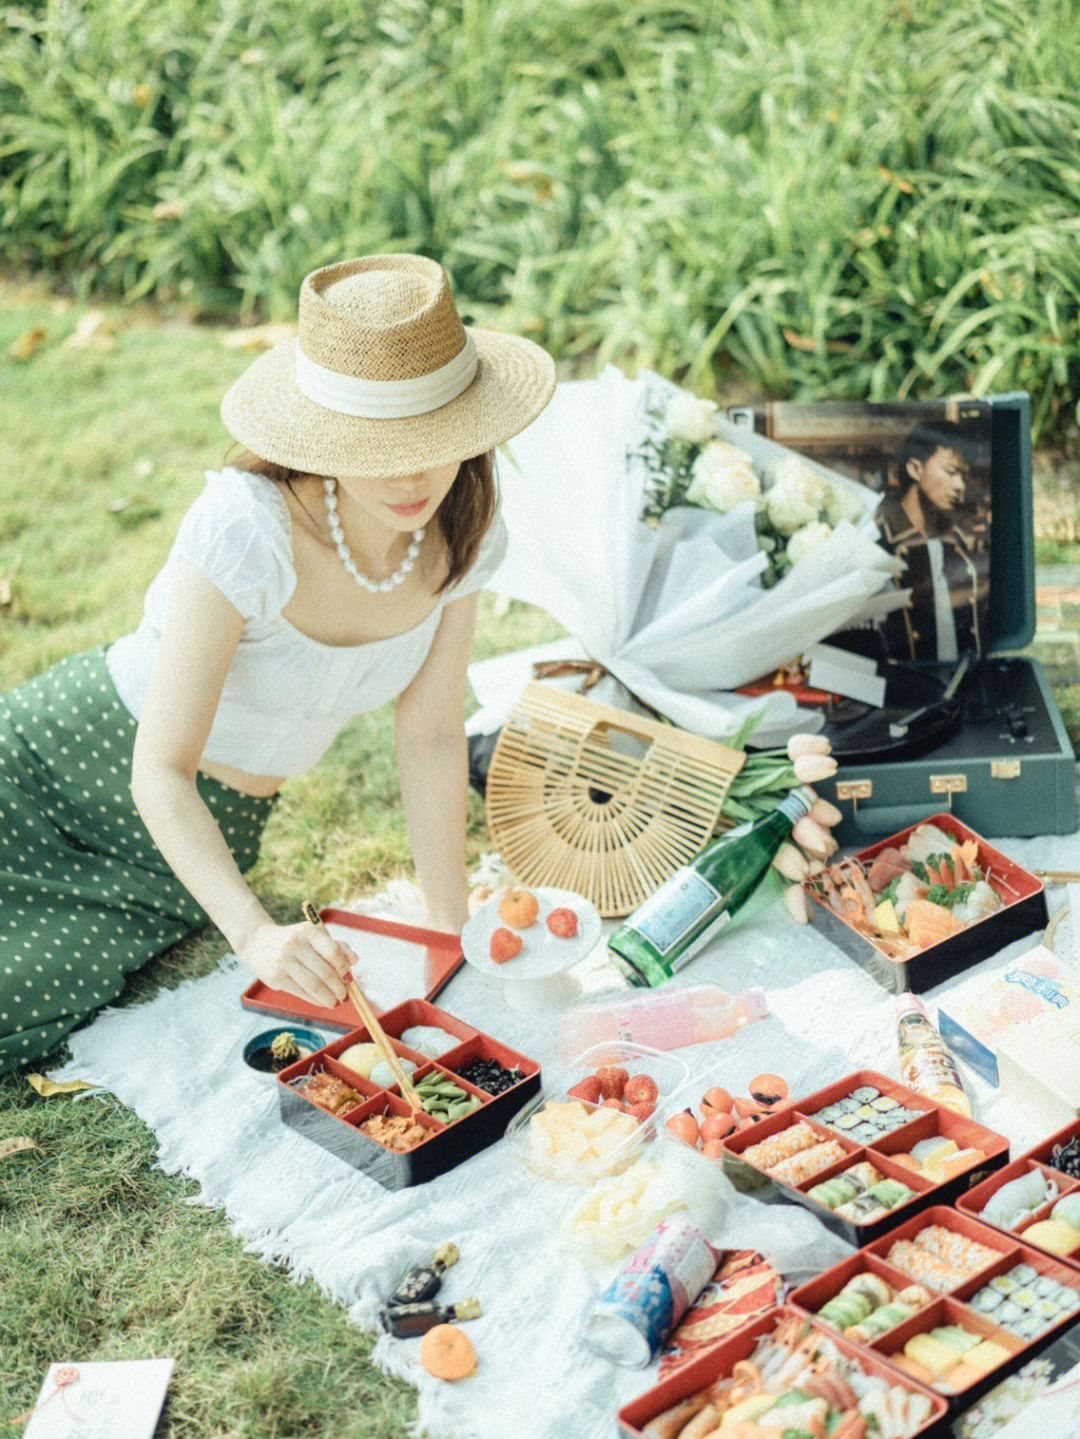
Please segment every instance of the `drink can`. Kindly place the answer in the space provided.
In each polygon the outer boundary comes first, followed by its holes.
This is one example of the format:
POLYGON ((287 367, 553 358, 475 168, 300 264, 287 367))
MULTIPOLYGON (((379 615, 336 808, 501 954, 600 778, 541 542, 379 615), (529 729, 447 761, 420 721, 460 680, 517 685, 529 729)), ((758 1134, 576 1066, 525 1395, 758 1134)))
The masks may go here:
POLYGON ((630 1367, 643 1367, 650 1362, 714 1274, 720 1254, 700 1228, 686 1219, 672 1217, 663 1221, 647 1242, 633 1255, 627 1265, 586 1314, 583 1341, 589 1348, 614 1362, 630 1367))

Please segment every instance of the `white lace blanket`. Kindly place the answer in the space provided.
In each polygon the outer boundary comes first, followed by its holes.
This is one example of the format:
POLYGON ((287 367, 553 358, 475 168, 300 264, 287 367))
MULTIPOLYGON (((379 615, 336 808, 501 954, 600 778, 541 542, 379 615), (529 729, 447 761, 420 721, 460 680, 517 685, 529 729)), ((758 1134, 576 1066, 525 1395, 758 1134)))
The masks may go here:
MULTIPOLYGON (((374 1362, 418 1386, 419 1432, 440 1439, 565 1439, 613 1433, 615 1409, 654 1382, 652 1372, 620 1370, 583 1350, 576 1336, 583 1308, 620 1266, 586 1270, 558 1248, 558 1215, 572 1197, 566 1190, 525 1173, 502 1142, 426 1186, 390 1193, 279 1122, 276 1093, 243 1072, 237 1048, 267 1022, 238 1004, 249 976, 230 958, 217 972, 133 1008, 106 1011, 71 1039, 72 1059, 53 1077, 93 1079, 135 1110, 159 1138, 161 1167, 199 1182, 202 1202, 221 1208, 248 1249, 315 1282, 362 1326, 374 1328, 378 1306, 405 1268, 451 1238, 462 1256, 442 1290, 449 1301, 475 1293, 485 1312, 468 1326, 479 1356, 478 1372, 467 1381, 446 1385, 429 1377, 418 1364, 418 1341, 379 1340, 374 1362)), ((717 1082, 740 1094, 756 1072, 780 1072, 798 1096, 862 1066, 898 1075, 891 998, 814 929, 795 927, 777 903, 731 930, 684 973, 687 984, 713 980, 732 990, 759 983, 768 990, 771 1015, 726 1041, 682 1050, 702 1088, 717 1082)), ((723 1182, 730 1202, 720 1242, 755 1245, 793 1276, 832 1263, 849 1251, 801 1207, 769 1206, 738 1196, 723 1182)), ((553 1016, 508 1012, 483 979, 466 969, 453 978, 439 1005, 545 1064, 553 1063, 553 1016)), ((1042 1137, 1030 1119, 1002 1094, 966 1072, 978 1119, 1009 1136, 1016 1154, 1042 1137)), ((1080 840, 1070 837, 1000 842, 1024 866, 1080 870, 1080 840)), ((401 887, 381 908, 407 919, 408 887, 401 887)), ((992 970, 1030 946, 1022 940, 982 965, 992 970)))

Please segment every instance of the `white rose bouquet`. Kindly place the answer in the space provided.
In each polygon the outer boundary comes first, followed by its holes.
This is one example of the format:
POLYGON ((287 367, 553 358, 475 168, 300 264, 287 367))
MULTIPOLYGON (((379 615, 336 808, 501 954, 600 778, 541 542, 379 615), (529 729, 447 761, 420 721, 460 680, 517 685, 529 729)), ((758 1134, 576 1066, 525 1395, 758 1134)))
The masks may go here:
POLYGON ((774 458, 763 475, 746 449, 717 435, 716 407, 681 391, 671 394, 664 408, 648 411, 653 427, 634 454, 645 465, 646 475, 642 519, 656 523, 665 512, 681 505, 727 514, 743 503, 753 503, 757 542, 767 561, 760 580, 765 589, 775 585, 793 565, 829 538, 841 520, 853 525, 863 517, 867 508, 854 485, 839 478, 832 480, 819 468, 791 452, 774 458))

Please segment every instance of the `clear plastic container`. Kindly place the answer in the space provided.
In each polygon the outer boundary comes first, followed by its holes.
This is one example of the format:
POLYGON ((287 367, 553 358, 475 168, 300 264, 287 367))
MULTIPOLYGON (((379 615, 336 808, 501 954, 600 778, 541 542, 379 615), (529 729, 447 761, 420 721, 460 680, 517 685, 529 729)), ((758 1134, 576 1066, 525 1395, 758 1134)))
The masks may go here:
POLYGON ((690 1074, 688 1065, 676 1055, 633 1044, 605 1043, 585 1051, 531 1104, 522 1109, 509 1126, 505 1135, 516 1157, 533 1173, 566 1184, 590 1184, 628 1169, 655 1138, 655 1123, 615 1109, 568 1095, 567 1091, 601 1067, 625 1068, 629 1077, 646 1076, 656 1084, 658 1109, 674 1101, 685 1088, 690 1074))
POLYGON ((592 1266, 609 1263, 637 1250, 668 1216, 686 1218, 710 1235, 719 1235, 725 1210, 720 1172, 713 1163, 683 1144, 661 1141, 644 1148, 638 1158, 621 1174, 600 1180, 582 1195, 576 1195, 559 1216, 558 1232, 562 1247, 581 1263, 592 1266))

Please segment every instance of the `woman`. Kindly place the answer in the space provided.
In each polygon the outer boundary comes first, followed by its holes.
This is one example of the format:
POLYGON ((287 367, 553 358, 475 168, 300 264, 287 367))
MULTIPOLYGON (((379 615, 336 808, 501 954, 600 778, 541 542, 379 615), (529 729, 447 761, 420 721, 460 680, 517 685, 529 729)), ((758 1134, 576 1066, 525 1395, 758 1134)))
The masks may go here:
POLYGON ((255 859, 262 828, 284 779, 315 764, 350 717, 396 699, 396 745, 405 817, 431 925, 456 932, 468 913, 464 853, 467 769, 462 706, 479 589, 495 569, 506 545, 492 480, 491 451, 529 424, 552 396, 555 370, 549 356, 528 341, 462 326, 442 267, 417 255, 367 257, 314 271, 301 287, 298 337, 261 356, 224 396, 224 424, 246 452, 235 466, 207 476, 207 488, 185 517, 166 565, 148 590, 143 624, 110 647, 70 659, 5 697, 0 709, 0 1071, 38 1057, 122 988, 125 975, 211 919, 255 977, 320 1005, 340 1001, 352 952, 308 924, 278 925, 241 877, 255 859))

